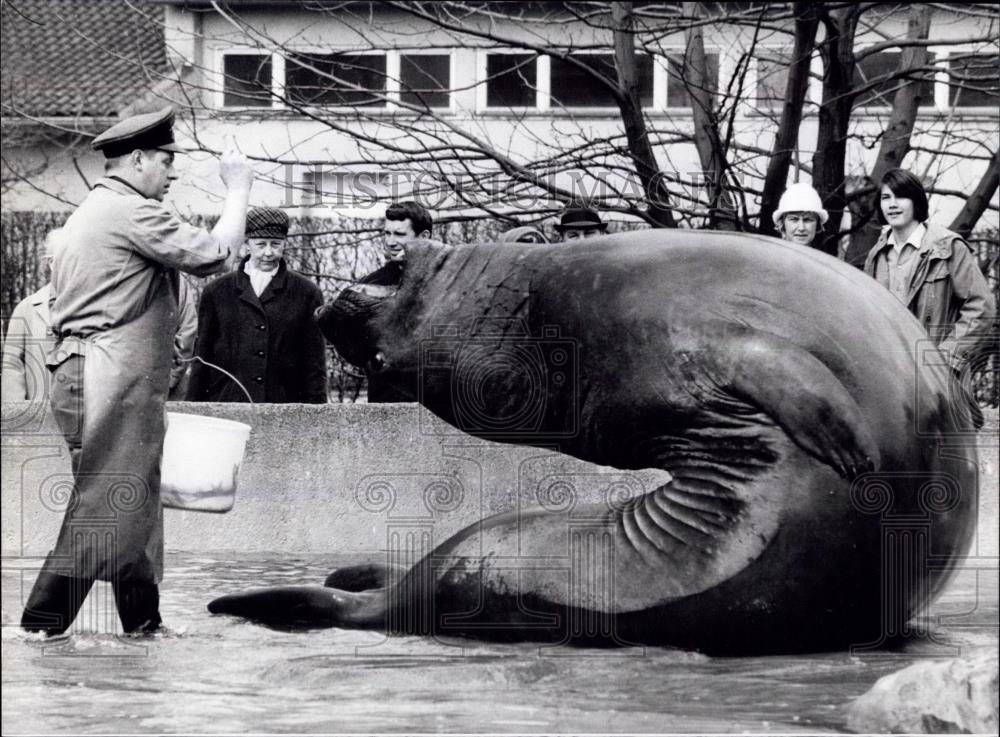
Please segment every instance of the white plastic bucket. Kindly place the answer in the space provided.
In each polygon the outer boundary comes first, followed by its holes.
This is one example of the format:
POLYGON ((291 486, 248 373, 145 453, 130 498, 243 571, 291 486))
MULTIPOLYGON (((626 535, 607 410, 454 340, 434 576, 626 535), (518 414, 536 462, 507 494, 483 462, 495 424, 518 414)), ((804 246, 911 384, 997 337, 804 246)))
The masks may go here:
POLYGON ((167 424, 161 469, 161 499, 163 506, 191 511, 226 512, 233 508, 238 476, 251 427, 243 423, 217 418, 171 412, 167 412, 167 424))

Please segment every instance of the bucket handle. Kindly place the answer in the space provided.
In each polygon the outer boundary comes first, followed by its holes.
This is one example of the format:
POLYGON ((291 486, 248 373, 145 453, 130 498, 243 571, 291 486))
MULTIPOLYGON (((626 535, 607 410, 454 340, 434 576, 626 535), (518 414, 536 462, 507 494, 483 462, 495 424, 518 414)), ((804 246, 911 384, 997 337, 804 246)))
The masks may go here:
POLYGON ((250 404, 253 406, 254 402, 250 394, 244 385, 232 374, 219 366, 204 360, 199 356, 195 355, 190 358, 185 358, 179 359, 185 363, 190 363, 194 361, 198 361, 204 365, 217 370, 225 375, 233 381, 243 392, 246 396, 250 404))

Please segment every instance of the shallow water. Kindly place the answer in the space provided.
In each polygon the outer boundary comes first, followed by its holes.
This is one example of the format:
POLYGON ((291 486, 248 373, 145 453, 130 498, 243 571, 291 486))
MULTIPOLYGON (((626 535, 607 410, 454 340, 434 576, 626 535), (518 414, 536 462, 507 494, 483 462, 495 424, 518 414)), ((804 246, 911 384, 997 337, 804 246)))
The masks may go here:
POLYGON ((995 558, 981 559, 959 575, 921 621, 932 628, 933 637, 913 640, 900 651, 727 659, 661 648, 609 650, 485 644, 466 640, 445 641, 334 629, 292 633, 271 630, 229 617, 209 615, 204 605, 215 596, 255 585, 322 582, 329 569, 357 558, 171 554, 162 591, 162 613, 173 634, 133 642, 111 634, 116 623, 109 590, 102 583, 92 596, 69 638, 53 644, 22 633, 16 626, 23 597, 19 572, 3 570, 3 733, 364 732, 778 732, 844 730, 847 702, 867 690, 880 676, 926 657, 948 657, 977 647, 998 647, 998 581, 995 558))

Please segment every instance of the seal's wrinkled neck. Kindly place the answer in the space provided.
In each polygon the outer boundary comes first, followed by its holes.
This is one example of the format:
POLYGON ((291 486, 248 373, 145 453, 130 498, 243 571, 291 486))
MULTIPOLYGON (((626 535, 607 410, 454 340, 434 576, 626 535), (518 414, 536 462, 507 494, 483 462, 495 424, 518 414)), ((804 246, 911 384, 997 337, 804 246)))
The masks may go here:
POLYGON ((530 248, 512 244, 486 244, 450 247, 438 242, 411 243, 407 248, 407 261, 394 309, 397 317, 403 317, 408 329, 425 331, 436 326, 461 324, 461 332, 466 332, 482 320, 526 319, 530 284, 533 271, 530 248))

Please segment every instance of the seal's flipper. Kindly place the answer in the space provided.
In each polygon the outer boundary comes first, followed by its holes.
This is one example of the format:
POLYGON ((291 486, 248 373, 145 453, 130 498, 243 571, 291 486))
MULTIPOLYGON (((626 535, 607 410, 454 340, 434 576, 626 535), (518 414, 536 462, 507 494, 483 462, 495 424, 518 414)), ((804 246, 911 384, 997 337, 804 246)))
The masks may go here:
POLYGON ((763 410, 781 427, 798 446, 833 468, 842 476, 849 480, 880 465, 880 454, 869 425, 856 401, 826 365, 802 348, 772 336, 756 334, 726 345, 725 376, 719 377, 729 391, 763 410))
POLYGON ((350 592, 360 592, 387 588, 400 580, 406 573, 408 569, 401 566, 367 563, 334 569, 325 579, 324 586, 350 592))
POLYGON ((384 621, 385 595, 347 592, 319 586, 285 586, 251 590, 243 593, 223 596, 213 600, 207 605, 210 613, 234 615, 272 626, 289 627, 362 627, 380 624, 384 621))

